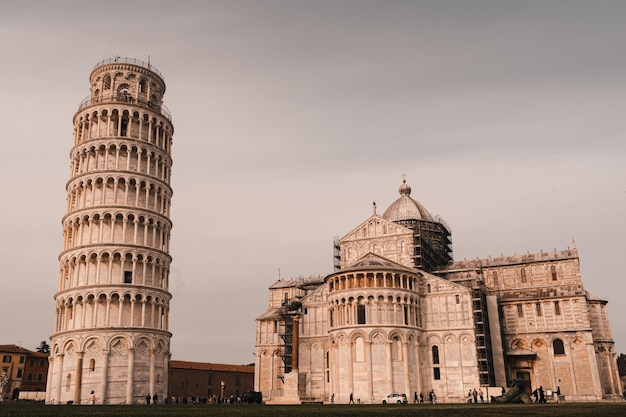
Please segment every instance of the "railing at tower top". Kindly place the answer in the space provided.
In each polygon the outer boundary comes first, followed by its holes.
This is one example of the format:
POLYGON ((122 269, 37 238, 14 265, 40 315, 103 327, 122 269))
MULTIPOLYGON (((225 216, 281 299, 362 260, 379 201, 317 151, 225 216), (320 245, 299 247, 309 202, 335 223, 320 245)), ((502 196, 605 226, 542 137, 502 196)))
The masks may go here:
POLYGON ((159 70, 150 64, 143 61, 132 58, 116 56, 105 60, 101 61, 94 66, 94 69, 98 68, 98 67, 106 64, 117 63, 125 63, 130 64, 137 65, 150 70, 155 73, 164 81, 164 77, 159 70))
POLYGON ((78 107, 77 111, 79 111, 83 108, 93 104, 108 103, 137 103, 147 107, 153 110, 158 111, 164 116, 171 122, 172 122, 171 114, 168 108, 164 104, 158 105, 148 100, 138 99, 128 95, 121 96, 101 97, 92 99, 88 96, 82 100, 78 107))

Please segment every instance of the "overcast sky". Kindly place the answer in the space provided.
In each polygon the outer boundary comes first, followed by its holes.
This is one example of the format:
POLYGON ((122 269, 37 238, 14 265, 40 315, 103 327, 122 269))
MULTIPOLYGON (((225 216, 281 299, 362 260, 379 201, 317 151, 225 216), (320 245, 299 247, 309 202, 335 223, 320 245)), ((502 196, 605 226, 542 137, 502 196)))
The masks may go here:
POLYGON ((0 0, 0 116, 2 156, 0 167, 1 343, 14 343, 33 349, 54 331, 54 297, 59 281, 58 255, 62 249, 61 219, 65 213, 74 114, 81 100, 89 94, 89 74, 97 62, 117 55, 151 62, 166 78, 165 103, 174 117, 173 169, 171 307, 172 359, 239 364, 254 362, 255 319, 268 305, 268 287, 278 279, 332 273, 332 237, 344 235, 370 215, 375 200, 380 214, 397 198, 403 172, 413 190, 412 196, 451 225, 455 259, 496 256, 578 247, 585 288, 607 300, 617 352, 626 352, 624 244, 626 233, 626 150, 624 109, 626 86, 626 2, 620 1, 274 1, 53 1, 0 0))

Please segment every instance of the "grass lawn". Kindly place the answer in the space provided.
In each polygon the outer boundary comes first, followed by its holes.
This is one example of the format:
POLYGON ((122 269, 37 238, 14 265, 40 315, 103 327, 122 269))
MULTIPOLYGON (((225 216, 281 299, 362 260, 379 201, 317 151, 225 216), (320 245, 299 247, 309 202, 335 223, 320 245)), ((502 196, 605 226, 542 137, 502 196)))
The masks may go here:
POLYGON ((322 416, 345 417, 366 417, 370 416, 383 417, 441 417, 445 416, 472 417, 518 417, 522 416, 545 417, 567 417, 586 416, 621 417, 626 416, 626 402, 619 403, 600 403, 524 404, 509 405, 495 404, 386 405, 304 405, 282 406, 254 405, 167 405, 149 406, 145 405, 125 406, 72 406, 68 405, 48 406, 37 404, 0 404, 0 417, 29 417, 118 416, 122 417, 147 416, 155 417, 166 416, 241 417, 307 417, 322 416))

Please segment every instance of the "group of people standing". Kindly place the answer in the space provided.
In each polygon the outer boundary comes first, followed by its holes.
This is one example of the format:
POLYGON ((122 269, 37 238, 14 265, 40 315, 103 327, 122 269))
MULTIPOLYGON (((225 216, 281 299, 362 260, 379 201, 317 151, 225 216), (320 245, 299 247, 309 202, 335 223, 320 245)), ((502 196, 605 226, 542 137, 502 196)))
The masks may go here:
POLYGON ((480 403, 484 403, 484 394, 481 388, 477 391, 475 387, 473 390, 469 390, 467 395, 468 403, 478 403, 480 397, 480 403))
POLYGON ((154 405, 157 405, 158 403, 158 395, 156 394, 154 394, 151 398, 150 394, 147 394, 145 398, 146 400, 146 404, 148 405, 151 403, 151 399, 154 405))
MULTIPOLYGON (((414 392, 414 397, 413 395, 414 403, 414 404, 418 404, 416 403, 423 404, 424 402, 424 395, 421 391, 420 393, 414 392)), ((436 404, 437 398, 437 397, 433 389, 431 389, 428 395, 428 400, 430 404, 436 404)))

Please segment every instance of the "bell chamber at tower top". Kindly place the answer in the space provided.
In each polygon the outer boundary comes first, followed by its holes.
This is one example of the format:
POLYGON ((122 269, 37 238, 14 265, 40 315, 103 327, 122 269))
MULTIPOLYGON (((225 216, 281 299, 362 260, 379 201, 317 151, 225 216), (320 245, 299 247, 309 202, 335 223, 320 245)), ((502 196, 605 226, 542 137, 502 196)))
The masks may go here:
POLYGON ((102 61, 95 66, 90 75, 90 95, 81 101, 74 118, 76 144, 98 137, 121 136, 130 136, 137 139, 150 141, 151 137, 159 134, 152 127, 158 127, 169 139, 173 134, 172 119, 169 111, 163 103, 163 97, 166 88, 163 77, 157 69, 148 63, 134 59, 117 57, 102 61))

